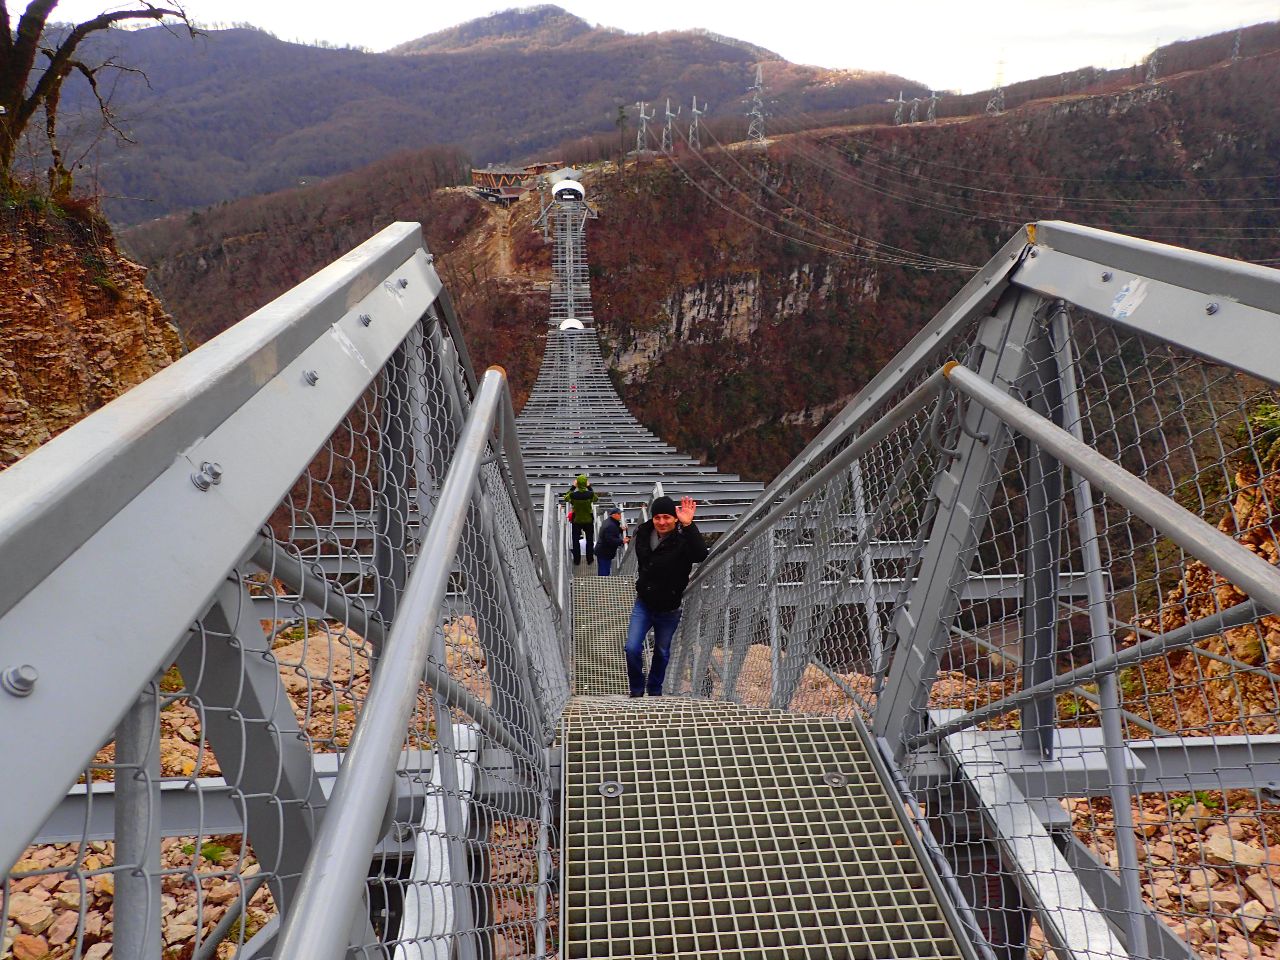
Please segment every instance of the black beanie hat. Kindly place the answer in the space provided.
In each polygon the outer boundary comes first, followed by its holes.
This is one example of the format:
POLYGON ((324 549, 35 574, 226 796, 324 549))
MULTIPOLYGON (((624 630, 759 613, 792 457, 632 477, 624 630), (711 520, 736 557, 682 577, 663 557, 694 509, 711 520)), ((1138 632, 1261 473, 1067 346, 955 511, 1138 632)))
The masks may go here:
POLYGON ((676 503, 671 497, 665 496, 659 496, 653 500, 650 512, 651 517, 661 514, 676 516, 676 503))

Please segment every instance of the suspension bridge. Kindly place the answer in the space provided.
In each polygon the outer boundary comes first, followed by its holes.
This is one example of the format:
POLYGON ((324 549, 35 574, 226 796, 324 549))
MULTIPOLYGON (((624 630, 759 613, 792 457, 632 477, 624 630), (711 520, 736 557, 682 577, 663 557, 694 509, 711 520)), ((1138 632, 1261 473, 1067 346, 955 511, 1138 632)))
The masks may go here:
POLYGON ((518 419, 499 367, 477 374, 418 224, 396 224, 0 475, 0 832, 5 950, 19 957, 415 958, 584 957, 1114 958, 1273 957, 1280 932, 1280 735, 1276 734, 1280 461, 1280 273, 1060 222, 1032 223, 1016 234, 765 489, 679 453, 634 421, 609 382, 591 312, 584 235, 593 214, 579 181, 560 180, 546 211, 556 255, 544 365, 518 419), (655 491, 694 496, 714 547, 689 584, 663 698, 627 698, 621 651, 634 575, 574 577, 557 494, 585 468, 610 500, 640 516, 655 491))

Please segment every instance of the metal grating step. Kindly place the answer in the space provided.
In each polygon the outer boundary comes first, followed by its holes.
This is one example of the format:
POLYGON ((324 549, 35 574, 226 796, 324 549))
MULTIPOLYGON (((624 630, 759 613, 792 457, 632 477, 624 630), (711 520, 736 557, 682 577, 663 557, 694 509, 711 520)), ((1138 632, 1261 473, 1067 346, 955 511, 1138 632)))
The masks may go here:
POLYGON ((704 711, 674 697, 653 700, 573 702, 565 718, 563 955, 567 958, 727 957, 756 960, 790 957, 958 960, 962 955, 857 731, 846 723, 769 711, 738 711, 726 703, 704 711), (596 723, 610 711, 614 723, 596 723))
POLYGON ((573 694, 595 695, 627 694, 629 690, 624 649, 627 627, 635 598, 635 578, 623 576, 582 576, 573 580, 574 670, 573 694))

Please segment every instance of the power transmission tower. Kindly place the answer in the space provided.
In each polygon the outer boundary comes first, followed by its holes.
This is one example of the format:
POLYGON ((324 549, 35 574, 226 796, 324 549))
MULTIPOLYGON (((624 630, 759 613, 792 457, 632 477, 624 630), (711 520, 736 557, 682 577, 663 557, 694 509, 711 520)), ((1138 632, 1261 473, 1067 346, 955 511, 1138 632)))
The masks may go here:
POLYGON ((665 114, 666 122, 663 128, 662 135, 662 151, 667 154, 671 153, 673 149, 673 121, 679 114, 681 109, 678 105, 676 113, 673 113, 670 109, 670 101, 668 97, 666 104, 666 109, 665 114))
POLYGON ((1240 53, 1242 38, 1242 29, 1238 29, 1235 35, 1230 61, 1234 63, 1240 60, 1240 53))
POLYGON ((704 101, 704 105, 701 110, 697 107, 696 94, 693 98, 692 108, 691 111, 693 118, 689 128, 688 137, 688 143, 691 149, 696 151, 700 151, 700 127, 699 120, 700 116, 706 112, 708 106, 704 101))
POLYGON ((998 61, 995 89, 986 106, 986 115, 1001 115, 1005 110, 1005 100, 1003 86, 1005 61, 1002 59, 998 61))
POLYGON ((903 121, 903 111, 905 102, 903 99, 902 92, 900 89, 899 96, 897 99, 893 120, 893 125, 900 125, 903 121))
POLYGON ((909 117, 909 124, 915 124, 919 122, 919 99, 913 97, 909 117))
POLYGON ((1160 53, 1158 45, 1152 52, 1148 59, 1144 83, 1149 84, 1155 83, 1158 77, 1160 53))
POLYGON ((637 107, 639 114, 640 125, 637 132, 636 153, 639 154, 648 150, 648 139, 647 128, 648 122, 654 118, 655 114, 651 113, 646 115, 645 110, 647 103, 642 102, 638 102, 637 107))
POLYGON ((929 105, 927 113, 927 121, 930 123, 936 123, 936 114, 939 97, 936 91, 930 91, 929 105))
POLYGON ((765 116, 763 98, 762 66, 757 64, 755 84, 747 91, 753 93, 751 108, 747 115, 749 120, 748 138, 762 145, 766 143, 765 134, 765 116))

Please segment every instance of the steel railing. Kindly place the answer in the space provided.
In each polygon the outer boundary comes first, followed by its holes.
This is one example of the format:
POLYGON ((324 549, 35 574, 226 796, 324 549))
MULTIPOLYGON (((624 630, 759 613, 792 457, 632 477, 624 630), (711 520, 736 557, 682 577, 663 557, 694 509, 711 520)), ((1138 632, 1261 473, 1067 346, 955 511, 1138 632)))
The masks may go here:
POLYGON ((829 425, 720 539, 691 582, 668 676, 678 692, 771 708, 860 718, 867 723, 943 875, 994 956, 1263 956, 1280 895, 1270 897, 1277 805, 1268 785, 1279 772, 1280 648, 1280 349, 1280 272, 1063 224, 1032 224, 1005 247, 829 425))
POLYGON ((398 224, 0 475, 0 652, 0 763, 24 773, 0 806, 0 851, 9 874, 0 922, 7 934, 49 929, 74 957, 107 939, 118 956, 159 957, 164 949, 253 957, 293 948, 278 940, 282 921, 300 911, 337 932, 325 950, 479 958, 500 949, 542 956, 554 953, 553 779, 549 749, 569 688, 569 615, 562 563, 537 532, 509 397, 492 371, 479 393, 457 322, 416 224, 398 224), (344 878, 342 902, 317 902, 311 889, 344 878), (52 877, 65 889, 46 904, 26 891, 52 877))

